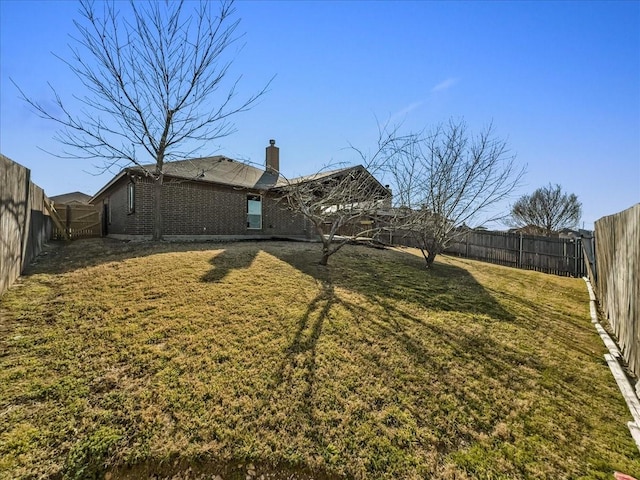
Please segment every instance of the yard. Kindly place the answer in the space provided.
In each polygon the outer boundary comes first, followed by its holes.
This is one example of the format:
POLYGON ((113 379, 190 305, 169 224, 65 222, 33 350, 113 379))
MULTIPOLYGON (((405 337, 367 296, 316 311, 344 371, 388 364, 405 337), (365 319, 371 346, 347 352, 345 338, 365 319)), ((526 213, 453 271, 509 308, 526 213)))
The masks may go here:
POLYGON ((602 356, 606 352, 590 321, 586 288, 583 281, 441 256, 429 272, 417 251, 347 246, 330 259, 329 267, 318 267, 319 245, 281 242, 185 244, 124 243, 96 238, 50 249, 0 301, 0 478, 150 478, 236 479, 255 478, 341 479, 516 479, 533 478, 612 479, 614 470, 640 475, 640 458, 625 424, 631 417, 602 356))

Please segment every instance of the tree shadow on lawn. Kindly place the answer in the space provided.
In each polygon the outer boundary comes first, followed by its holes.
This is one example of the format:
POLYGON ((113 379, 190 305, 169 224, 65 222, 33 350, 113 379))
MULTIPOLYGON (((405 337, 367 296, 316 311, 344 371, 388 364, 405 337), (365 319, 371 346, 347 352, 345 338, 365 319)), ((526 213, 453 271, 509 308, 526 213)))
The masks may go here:
POLYGON ((85 268, 89 268, 107 263, 149 256, 157 254, 221 249, 230 244, 210 242, 206 243, 134 241, 125 241, 105 237, 101 238, 79 239, 71 241, 48 241, 43 250, 25 269, 22 276, 26 277, 36 274, 62 274, 85 268))
POLYGON ((211 261, 213 269, 200 279, 206 282, 217 282, 223 280, 231 271, 248 268, 261 250, 283 261, 320 282, 327 282, 331 274, 331 284, 355 291, 368 297, 400 299, 440 310, 485 313, 503 320, 513 320, 512 315, 501 307, 493 298, 466 270, 437 262, 431 270, 425 271, 423 259, 404 252, 388 250, 382 251, 363 246, 354 246, 342 250, 331 257, 328 268, 316 264, 320 254, 318 244, 272 241, 249 241, 230 243, 208 242, 204 243, 130 242, 106 238, 76 240, 71 242, 50 242, 45 250, 23 273, 24 278, 36 274, 61 274, 108 263, 166 253, 215 250, 222 250, 211 261), (374 261, 371 252, 385 254, 388 260, 384 265, 374 261), (420 284, 415 283, 416 275, 426 280, 420 284), (285 248, 292 245, 296 248, 285 248))
MULTIPOLYGON (((512 322, 516 316, 503 308, 487 290, 475 280, 469 272, 459 267, 436 262, 431 270, 425 270, 422 258, 397 250, 378 250, 363 246, 347 247, 331 257, 329 267, 318 266, 319 249, 317 244, 293 244, 296 248, 286 248, 291 242, 259 241, 235 243, 193 243, 124 242, 106 238, 76 241, 54 248, 27 271, 27 275, 34 273, 62 273, 103 263, 170 252, 204 251, 216 249, 223 250, 210 260, 213 268, 200 278, 204 282, 221 282, 233 271, 249 268, 260 252, 268 253, 316 280, 323 288, 307 307, 306 313, 298 320, 297 331, 285 352, 281 367, 276 377, 285 381, 295 353, 307 353, 311 356, 304 362, 307 367, 303 378, 313 379, 317 344, 322 332, 323 324, 332 308, 339 305, 350 311, 355 319, 361 315, 360 307, 337 295, 335 289, 340 288, 365 296, 369 302, 380 307, 385 314, 372 323, 380 335, 391 336, 418 362, 435 361, 421 343, 407 332, 415 325, 447 344, 456 355, 472 355, 477 359, 482 357, 492 370, 499 371, 515 364, 530 364, 534 368, 541 367, 531 356, 499 343, 485 334, 450 328, 418 318, 408 305, 427 311, 453 312, 476 317, 480 326, 485 321, 512 322), (310 317, 314 317, 311 335, 305 337, 302 333, 309 329, 310 317)), ((307 390, 314 390, 310 381, 307 390)))
MULTIPOLYGON (((309 259, 315 259, 318 249, 313 246, 305 246, 304 253, 280 248, 277 242, 254 243, 252 247, 239 251, 226 250, 209 260, 214 268, 202 277, 203 282, 221 282, 231 271, 248 268, 260 251, 274 256, 315 279, 322 287, 299 320, 296 333, 286 351, 287 359, 300 352, 312 352, 308 365, 313 366, 317 342, 322 332, 322 326, 332 308, 339 305, 350 311, 356 319, 361 315, 360 307, 336 294, 335 288, 345 289, 365 296, 369 302, 382 308, 386 315, 373 323, 381 334, 394 336, 417 361, 428 361, 429 355, 421 349, 416 339, 409 336, 406 331, 412 325, 419 325, 451 347, 456 355, 483 356, 496 372, 507 367, 525 363, 537 369, 541 366, 529 356, 522 356, 519 351, 498 343, 493 339, 478 332, 468 332, 428 322, 412 313, 406 305, 417 306, 425 311, 433 310, 471 315, 480 325, 487 322, 510 322, 516 319, 512 312, 507 311, 465 269, 437 262, 432 269, 426 271, 422 259, 409 253, 389 250, 380 253, 386 256, 384 264, 376 262, 369 247, 356 246, 347 254, 344 250, 332 258, 333 264, 323 268, 309 259), (308 329, 311 315, 316 317, 310 335, 303 339, 303 332, 308 329), (416 278, 424 278, 424 283, 416 283, 416 278)), ((283 379, 284 365, 277 376, 283 379)), ((304 376, 313 379, 313 371, 304 376)))
MULTIPOLYGON (((293 319, 293 328, 283 333, 288 338, 277 359, 275 371, 268 372, 271 384, 264 394, 265 402, 256 413, 266 417, 282 406, 288 414, 298 414, 299 424, 267 420, 256 425, 269 428, 300 429, 319 448, 329 440, 322 438, 321 420, 316 417, 327 371, 319 372, 326 362, 322 343, 327 335, 337 336, 330 313, 337 308, 346 310, 353 320, 351 333, 358 332, 358 339, 349 338, 345 348, 356 348, 359 341, 365 347, 355 355, 360 372, 384 372, 396 388, 403 389, 402 379, 394 378, 395 373, 388 370, 387 360, 373 350, 380 344, 401 350, 406 361, 420 369, 424 377, 446 385, 436 386, 427 382, 419 386, 425 402, 439 402, 441 394, 453 397, 453 403, 473 417, 475 431, 490 431, 496 422, 508 414, 509 401, 491 409, 495 395, 531 388, 531 370, 540 372, 546 368, 544 362, 535 352, 492 336, 492 327, 520 322, 514 313, 496 301, 494 294, 505 298, 505 292, 490 292, 477 282, 469 272, 456 266, 436 262, 431 270, 425 270, 423 259, 409 253, 393 250, 375 250, 362 246, 348 247, 331 257, 328 268, 316 264, 320 252, 318 245, 265 242, 178 244, 160 243, 136 244, 100 239, 100 241, 76 242, 58 249, 59 254, 44 259, 29 269, 28 273, 60 273, 108 262, 169 252, 220 250, 210 261, 213 268, 199 279, 203 282, 224 282, 231 272, 249 268, 261 252, 267 253, 314 279, 319 289, 298 318, 293 319), (449 319, 463 318, 459 327, 429 317, 430 311, 447 313, 449 319), (465 378, 468 374, 486 376, 497 388, 483 387, 473 379, 467 383, 465 378), (363 317, 363 306, 344 291, 365 297, 370 311, 363 317), (291 392, 282 399, 278 398, 279 392, 291 392), (465 366, 473 367, 472 372, 464 372, 465 366), (383 315, 371 315, 374 310, 383 315)), ((440 440, 432 445, 443 456, 459 447, 456 442, 470 439, 453 427, 440 424, 432 427, 441 430, 440 440)), ((428 424, 419 404, 404 405, 416 419, 428 424)), ((364 402, 372 401, 371 411, 385 407, 366 396, 364 402)), ((539 325, 531 325, 531 335, 537 334, 539 325)), ((509 297, 510 301, 523 304, 522 299, 509 297)), ((279 295, 276 282, 273 286, 273 295, 279 295)), ((297 432, 286 432, 294 438, 297 432)))
MULTIPOLYGON (((272 393, 267 397, 263 410, 268 411, 273 409, 273 404, 280 389, 289 393, 289 401, 295 401, 294 409, 304 418, 304 425, 291 425, 296 429, 303 427, 307 429, 307 435, 315 444, 322 445, 322 439, 317 428, 317 420, 314 415, 313 405, 316 383, 318 345, 323 331, 323 327, 333 306, 337 304, 338 300, 331 284, 325 283, 319 293, 309 304, 305 312, 298 321, 295 333, 285 350, 271 384, 267 390, 272 393)), ((272 427, 279 429, 282 425, 273 424, 272 427)))
MULTIPOLYGON (((315 279, 322 288, 309 303, 297 322, 296 330, 282 354, 278 370, 273 376, 272 390, 295 392, 289 399, 297 405, 311 439, 322 445, 322 439, 317 432, 317 420, 314 416, 314 393, 322 386, 316 385, 319 343, 332 309, 341 308, 349 312, 354 320, 363 316, 362 306, 340 294, 337 289, 362 295, 384 315, 374 316, 369 311, 363 324, 354 323, 364 341, 374 345, 378 343, 400 347, 415 365, 436 377, 453 382, 446 388, 457 398, 456 403, 462 405, 467 402, 463 371, 449 372, 449 368, 464 368, 465 362, 474 365, 474 374, 481 372, 509 391, 517 390, 526 383, 527 376, 520 367, 541 371, 545 366, 533 353, 494 339, 487 325, 513 321, 515 316, 499 304, 466 270, 439 262, 430 270, 425 270, 422 259, 408 253, 390 250, 381 252, 360 246, 344 250, 332 258, 329 267, 322 267, 314 263, 318 249, 308 245, 294 250, 280 247, 277 243, 269 242, 243 252, 239 262, 232 251, 210 259, 214 269, 203 277, 203 281, 220 281, 234 269, 247 268, 260 251, 268 253, 315 279), (453 320, 458 312, 465 317, 459 328, 429 319, 428 311, 449 313, 453 320), (428 312, 425 317, 417 312, 428 312)), ((375 355, 361 358, 363 371, 367 371, 366 363, 378 370, 386 368, 375 355)), ((454 444, 446 445, 446 440, 438 449, 444 451, 456 448, 454 444)), ((425 395, 429 396, 429 387, 425 385, 425 395)))
MULTIPOLYGON (((491 435, 500 423, 523 413, 515 406, 518 401, 542 393, 538 380, 548 366, 544 357, 520 338, 512 344, 506 332, 518 321, 513 313, 504 308, 466 270, 440 263, 427 272, 420 258, 394 251, 381 253, 401 267, 396 271, 388 271, 385 263, 372 261, 366 247, 359 247, 334 258, 334 267, 322 268, 308 261, 308 256, 278 249, 276 245, 266 245, 261 249, 316 279, 323 287, 299 319, 297 331, 284 352, 272 386, 274 392, 295 392, 287 399, 297 407, 290 410, 299 417, 298 428, 307 432, 306 438, 316 444, 322 456, 332 441, 322 423, 326 418, 327 373, 317 371, 326 367, 326 335, 336 335, 330 313, 336 307, 350 312, 358 336, 346 341, 362 375, 371 377, 348 395, 367 403, 364 420, 346 417, 334 431, 339 436, 342 428, 355 428, 356 423, 365 421, 384 432, 389 412, 396 408, 408 412, 418 425, 423 425, 436 438, 429 443, 441 461, 464 445, 471 445, 482 435, 491 435), (382 315, 367 314, 361 323, 363 305, 339 290, 347 290, 364 296, 382 315), (396 371, 404 365, 410 365, 415 384, 407 386, 396 371), (393 405, 394 398, 381 399, 376 396, 391 392, 416 400, 393 405), (433 319, 420 310, 447 312, 447 320, 433 319), (393 361, 383 352, 395 349, 401 352, 393 361), (368 390, 375 383, 382 385, 381 390, 368 390), (459 327, 447 322, 461 318, 459 327), (503 336, 494 337, 495 330, 500 330, 503 336), (417 284, 416 279, 424 279, 424 284, 417 284)), ((376 448, 372 437, 362 440, 362 448, 376 448)), ((378 453, 393 458, 390 450, 378 453)))
POLYGON ((229 250, 223 246, 223 250, 215 256, 209 262, 213 268, 200 278, 202 282, 222 282, 232 271, 243 270, 249 268, 260 251, 259 247, 251 248, 253 244, 243 244, 246 248, 229 250))
POLYGON ((458 267, 442 263, 436 263, 431 269, 426 270, 422 258, 400 250, 382 250, 364 246, 353 246, 349 251, 343 250, 332 256, 328 267, 323 267, 310 260, 316 258, 319 251, 311 246, 306 247, 307 255, 278 248, 278 244, 268 244, 261 249, 321 282, 326 283, 365 295, 369 300, 383 304, 387 301, 400 300, 428 309, 485 315, 504 321, 514 320, 514 315, 503 308, 485 288, 477 282, 468 271, 458 267), (416 278, 423 281, 416 284, 416 278))

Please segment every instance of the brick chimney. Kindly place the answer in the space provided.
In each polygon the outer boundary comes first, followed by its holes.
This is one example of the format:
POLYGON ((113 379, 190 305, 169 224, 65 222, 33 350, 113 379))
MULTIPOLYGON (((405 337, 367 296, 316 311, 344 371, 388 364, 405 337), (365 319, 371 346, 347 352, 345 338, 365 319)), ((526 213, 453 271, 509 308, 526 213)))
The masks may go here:
POLYGON ((392 206, 392 190, 388 184, 384 186, 387 191, 390 194, 384 199, 383 204, 384 208, 391 208, 392 206))
POLYGON ((279 148, 275 146, 275 140, 269 140, 270 145, 266 149, 266 168, 267 172, 274 173, 279 173, 279 148))

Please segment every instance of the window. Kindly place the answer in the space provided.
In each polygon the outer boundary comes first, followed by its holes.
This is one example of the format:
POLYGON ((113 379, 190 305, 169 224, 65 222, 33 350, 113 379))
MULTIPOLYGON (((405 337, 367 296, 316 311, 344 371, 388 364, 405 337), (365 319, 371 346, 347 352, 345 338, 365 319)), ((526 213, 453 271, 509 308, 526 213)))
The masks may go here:
POLYGON ((247 195, 247 229, 262 229, 262 199, 260 195, 247 195))
POLYGON ((135 183, 131 182, 129 184, 128 182, 127 195, 127 201, 128 213, 130 214, 135 212, 135 183))

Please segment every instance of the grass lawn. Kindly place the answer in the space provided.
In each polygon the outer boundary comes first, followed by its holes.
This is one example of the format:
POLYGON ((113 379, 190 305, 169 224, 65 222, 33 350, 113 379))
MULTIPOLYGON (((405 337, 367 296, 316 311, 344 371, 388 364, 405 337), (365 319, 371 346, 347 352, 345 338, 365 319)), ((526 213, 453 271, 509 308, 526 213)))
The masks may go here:
POLYGON ((603 358, 605 350, 590 321, 585 282, 442 256, 428 272, 418 252, 348 246, 331 258, 329 267, 318 267, 319 245, 279 242, 223 244, 135 244, 100 239, 75 242, 52 250, 31 267, 19 284, 0 297, 0 478, 146 478, 241 479, 250 478, 352 479, 612 479, 614 470, 640 476, 640 457, 625 424, 631 418, 603 358))

